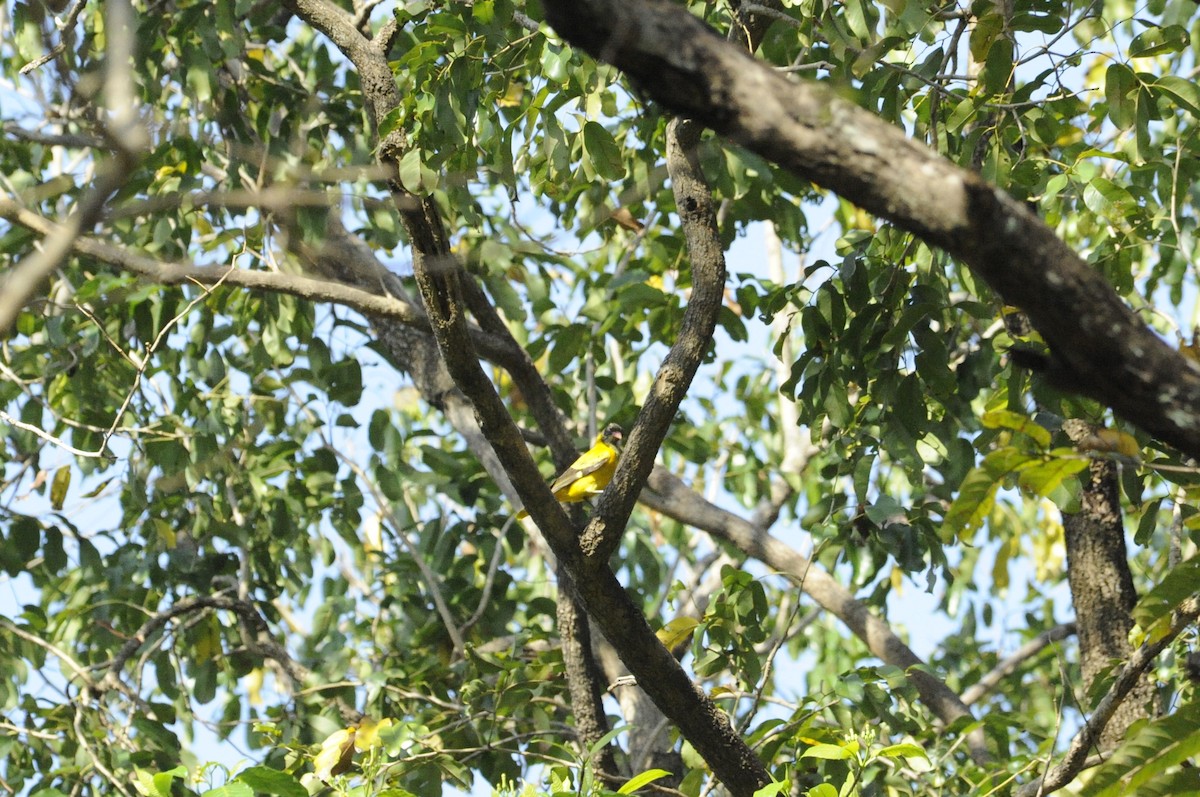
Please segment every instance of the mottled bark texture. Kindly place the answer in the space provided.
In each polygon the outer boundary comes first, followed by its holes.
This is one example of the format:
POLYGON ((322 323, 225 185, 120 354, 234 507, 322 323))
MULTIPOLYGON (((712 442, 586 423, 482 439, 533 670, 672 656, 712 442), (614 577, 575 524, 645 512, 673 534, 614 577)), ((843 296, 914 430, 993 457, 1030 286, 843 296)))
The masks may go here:
MULTIPOLYGON (((1128 638, 1133 625, 1131 613, 1137 597, 1128 561, 1118 490, 1118 465, 1110 459, 1096 458, 1091 461, 1080 499, 1079 512, 1063 513, 1068 566, 1068 579, 1076 615, 1084 695, 1091 695, 1096 681, 1120 663, 1128 660, 1133 650, 1128 638)), ((1106 751, 1119 744, 1129 726, 1136 720, 1150 716, 1149 708, 1154 696, 1154 684, 1148 677, 1143 677, 1116 711, 1099 737, 1098 747, 1106 751)), ((1064 431, 1075 442, 1095 433, 1096 429, 1082 420, 1070 419, 1064 423, 1064 431)), ((1084 713, 1090 709, 1090 700, 1082 699, 1084 713)))

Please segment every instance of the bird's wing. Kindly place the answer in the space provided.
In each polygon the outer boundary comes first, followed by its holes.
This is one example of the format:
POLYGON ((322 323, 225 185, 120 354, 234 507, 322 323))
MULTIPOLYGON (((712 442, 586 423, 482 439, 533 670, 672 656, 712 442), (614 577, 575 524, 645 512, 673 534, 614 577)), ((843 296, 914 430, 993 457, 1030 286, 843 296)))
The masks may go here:
POLYGON ((611 461, 616 451, 606 444, 602 443, 595 446, 575 460, 563 473, 559 475, 551 486, 551 492, 556 493, 576 481, 596 471, 611 461))

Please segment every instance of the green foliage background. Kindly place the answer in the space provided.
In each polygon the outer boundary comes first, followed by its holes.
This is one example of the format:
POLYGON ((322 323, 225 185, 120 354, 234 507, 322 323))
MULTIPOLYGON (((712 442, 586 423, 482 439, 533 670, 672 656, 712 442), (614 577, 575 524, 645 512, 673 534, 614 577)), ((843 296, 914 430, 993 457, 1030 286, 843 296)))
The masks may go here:
MULTIPOLYGON (((75 252, 0 347, 0 570, 0 707, 0 774, 10 794, 168 794, 173 776, 197 792, 226 781, 265 793, 294 794, 320 742, 348 721, 338 705, 396 721, 381 759, 339 782, 436 794, 443 784, 542 782, 547 789, 575 788, 587 776, 574 742, 555 638, 554 587, 540 547, 508 520, 513 510, 445 418, 390 366, 368 321, 352 310, 268 290, 155 284, 96 256, 75 252), (193 746, 201 725, 261 766, 229 773, 208 767, 193 746), (253 600, 261 628, 216 604, 153 617, 222 593, 253 600), (304 669, 298 683, 263 648, 269 639, 304 669)), ((1007 361, 1007 348, 1038 339, 1005 323, 1002 304, 958 263, 719 138, 706 138, 702 151, 728 243, 770 224, 790 253, 783 278, 753 260, 734 261, 716 346, 660 457, 665 466, 744 516, 787 486, 774 534, 803 550, 882 615, 901 591, 932 589, 947 635, 927 664, 959 692, 978 682, 1008 650, 1066 620, 1059 510, 1070 510, 1086 458, 1054 431, 1056 415, 1118 425, 1098 405, 1058 394, 1007 361)), ((437 197, 461 257, 548 378, 558 404, 580 423, 631 422, 689 296, 689 269, 663 164, 664 116, 615 72, 564 45, 525 2, 380 4, 368 24, 399 23, 390 65, 406 100, 378 134, 403 129, 411 146, 400 167, 405 187, 437 197), (611 223, 618 205, 649 223, 644 238, 611 223)), ((1015 0, 1007 17, 989 3, 935 6, 910 0, 826 2, 784 3, 758 55, 804 80, 822 80, 1030 204, 1169 340, 1190 344, 1196 319, 1197 13, 1192 0, 1092 4, 1015 0)), ((407 281, 407 250, 395 210, 373 167, 376 143, 356 73, 328 42, 272 3, 136 2, 139 109, 152 142, 90 236, 153 260, 293 274, 339 221, 407 281)), ((810 794, 1002 794, 1049 755, 1086 706, 1070 644, 1043 649, 973 706, 999 756, 990 770, 968 760, 959 728, 936 728, 903 673, 870 657, 863 644, 785 580, 691 527, 643 508, 636 513, 618 560, 619 574, 657 625, 702 606, 687 662, 781 779, 810 794)), ((100 3, 57 18, 38 3, 3 5, 0 182, 9 201, 50 220, 63 220, 112 154, 104 139, 102 70, 108 37, 100 3)), ((1129 428, 1139 452, 1123 461, 1123 499, 1140 590, 1147 591, 1196 548, 1196 465, 1129 428)), ((1141 732, 1178 740, 1175 757, 1126 752, 1120 761, 1162 794, 1185 781, 1177 762, 1196 752, 1195 689, 1169 655, 1158 672, 1168 716, 1141 732)), ((39 237, 8 214, 0 225, 0 268, 10 268, 34 252, 39 237)), ((704 765, 685 751, 684 794, 701 794, 704 765)), ((719 30, 733 24, 726 4, 689 4, 719 30)), ((495 380, 521 423, 533 424, 499 368, 495 380)), ((1190 591, 1173 590, 1143 625, 1166 616, 1190 591)), ((1111 781, 1116 759, 1096 776, 1095 794, 1111 781)), ((924 618, 890 618, 916 632, 924 618)))

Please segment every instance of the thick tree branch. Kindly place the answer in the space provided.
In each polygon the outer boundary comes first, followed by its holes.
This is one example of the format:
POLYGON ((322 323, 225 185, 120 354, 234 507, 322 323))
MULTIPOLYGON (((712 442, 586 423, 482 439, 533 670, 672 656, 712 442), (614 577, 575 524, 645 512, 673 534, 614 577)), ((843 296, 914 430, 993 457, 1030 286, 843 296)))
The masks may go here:
POLYGON ((591 567, 604 567, 617 547, 640 491, 654 466, 654 460, 679 407, 711 342, 725 286, 725 261, 710 190, 702 174, 695 147, 701 130, 689 121, 676 119, 667 128, 667 165, 691 264, 693 290, 682 320, 680 333, 664 360, 649 391, 608 490, 601 497, 592 518, 579 542, 591 567))
POLYGON ((837 193, 964 261, 1008 302, 1022 308, 1051 347, 1070 388, 1100 400, 1140 426, 1191 455, 1200 456, 1200 371, 1148 329, 1100 275, 1016 200, 907 137, 904 132, 834 94, 826 85, 789 79, 725 41, 683 7, 659 0, 546 0, 547 20, 565 39, 623 70, 644 92, 668 108, 699 121, 787 169, 837 193))
MULTIPOLYGON (((729 724, 728 719, 694 683, 652 631, 643 615, 607 566, 583 566, 584 557, 561 505, 545 507, 528 500, 526 505, 560 561, 570 573, 586 608, 641 686, 703 756, 719 779, 736 795, 750 795, 770 780, 762 765, 729 724)), ((428 259, 420 258, 414 266, 440 351, 454 381, 472 402, 481 427, 518 491, 547 490, 516 428, 471 349, 467 335, 459 281, 463 277, 457 266, 433 267, 428 259)))
MULTIPOLYGON (((1114 660, 1127 660, 1133 650, 1128 637, 1134 625, 1132 614, 1137 598, 1126 545, 1117 464, 1109 458, 1096 457, 1090 460, 1087 478, 1082 480, 1078 511, 1062 513, 1067 561, 1067 574, 1077 626, 1084 691, 1091 694, 1094 682, 1103 676, 1114 660)), ((1118 709, 1098 740, 1099 750, 1106 751, 1118 745, 1132 724, 1151 715, 1148 706, 1154 702, 1156 688, 1152 678, 1144 678, 1131 695, 1118 709)), ((1063 431, 1073 443, 1080 445, 1085 438, 1095 435, 1098 429, 1083 420, 1072 418, 1061 423, 1063 431)))
MULTIPOLYGON (((407 146, 402 132, 396 129, 378 143, 379 159, 390 171, 389 185, 413 252, 414 270, 437 344, 452 380, 473 405, 477 426, 525 504, 547 538, 565 572, 578 581, 579 550, 574 530, 560 506, 550 499, 549 490, 533 462, 515 425, 480 367, 468 333, 463 296, 470 296, 481 324, 495 332, 506 330, 474 284, 463 285, 464 274, 452 253, 440 211, 431 197, 415 197, 404 189, 398 177, 398 163, 407 146), (532 496, 551 505, 530 506, 532 496)), ((400 97, 383 47, 366 42, 342 12, 323 0, 297 0, 290 4, 303 18, 327 35, 354 64, 372 112, 373 127, 377 131, 388 113, 399 105, 400 97)), ((534 394, 536 409, 552 430, 549 436, 561 458, 568 455, 569 441, 543 385, 543 392, 534 394)), ((590 718, 593 726, 605 723, 597 684, 572 683, 572 695, 584 701, 575 708, 590 718)), ((583 670, 594 680, 596 669, 585 637, 576 652, 589 662, 583 670)), ((611 755, 602 755, 598 763, 608 778, 617 776, 611 755)), ((528 372, 533 368, 527 357, 514 357, 518 372, 528 372)), ((618 588, 615 595, 632 605, 627 596, 618 588)), ((586 630, 586 624, 575 623, 564 630, 568 633, 580 625, 586 630)), ((474 427, 466 417, 457 419, 462 425, 474 427)), ((587 607, 594 614, 599 608, 594 605, 587 607)))
MULTIPOLYGON (((558 568, 559 592, 556 603, 556 619, 576 732, 585 748, 592 748, 609 730, 603 704, 603 682, 600 667, 592 651, 591 634, 586 609, 579 600, 569 573, 560 563, 558 568)), ((620 769, 617 764, 614 745, 606 744, 597 751, 592 763, 599 774, 612 785, 620 786, 620 769)))

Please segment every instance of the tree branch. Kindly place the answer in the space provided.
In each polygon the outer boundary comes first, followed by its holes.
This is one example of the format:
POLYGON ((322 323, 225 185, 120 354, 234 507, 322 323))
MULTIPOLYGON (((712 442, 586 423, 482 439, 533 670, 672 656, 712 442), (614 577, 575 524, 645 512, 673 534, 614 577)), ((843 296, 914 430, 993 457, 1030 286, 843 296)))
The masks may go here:
POLYGON ((76 238, 95 224, 109 198, 125 183, 149 142, 147 133, 139 124, 130 62, 133 53, 132 10, 128 0, 115 0, 106 6, 107 47, 104 88, 108 109, 106 132, 114 148, 114 160, 101 165, 94 183, 78 202, 60 234, 44 242, 44 248, 24 259, 0 280, 0 332, 7 332, 20 311, 50 274, 61 265, 71 251, 76 238))
MULTIPOLYGON (((906 670, 922 701, 937 718, 947 724, 972 715, 964 702, 941 680, 924 668, 924 663, 891 629, 888 625, 828 574, 809 559, 760 528, 708 502, 663 468, 656 468, 648 482, 652 492, 644 492, 640 499, 647 506, 729 542, 743 552, 795 580, 806 593, 825 609, 837 617, 883 661, 906 670)), ((981 729, 968 733, 967 741, 973 758, 981 762, 990 759, 981 729)))
POLYGON ((701 122, 794 173, 826 187, 960 259, 1010 303, 1022 308, 1051 347, 1071 390, 1095 397, 1148 431, 1194 457, 1200 454, 1200 371, 1148 329, 1111 288, 1099 271, 1084 261, 1019 202, 913 140, 900 129, 842 98, 826 85, 790 79, 742 52, 682 7, 659 0, 545 0, 547 20, 563 38, 624 71, 642 91, 666 107, 701 122))
POLYGON ((692 294, 683 317, 680 333, 658 370, 609 486, 601 496, 589 523, 579 542, 590 567, 605 567, 620 541, 637 498, 654 465, 654 459, 703 358, 710 345, 725 286, 725 261, 710 190, 703 176, 695 149, 701 129, 686 120, 674 119, 667 127, 667 165, 692 268, 692 294))
MULTIPOLYGON (((440 211, 431 197, 417 197, 405 190, 398 177, 398 162, 407 147, 403 132, 397 128, 378 143, 379 162, 388 168, 390 190, 412 247, 414 268, 422 298, 432 321, 432 331, 452 379, 473 404, 475 425, 469 418, 459 417, 456 424, 483 435, 480 447, 491 447, 525 504, 531 494, 549 503, 550 527, 538 524, 551 538, 551 545, 568 575, 574 575, 571 563, 562 561, 564 552, 572 548, 577 553, 574 530, 560 507, 552 499, 517 430, 477 361, 465 317, 463 295, 469 296, 482 326, 509 343, 513 368, 519 372, 537 374, 531 360, 513 340, 478 287, 466 277, 452 253, 440 211)), ((372 113, 373 127, 377 132, 388 112, 399 105, 400 97, 386 57, 387 40, 368 44, 341 11, 322 0, 300 0, 291 4, 301 16, 327 35, 355 66, 372 113)), ((586 723, 585 741, 589 746, 604 736, 606 722, 587 638, 587 628, 580 611, 560 598, 562 634, 582 633, 569 645, 577 654, 572 660, 581 666, 572 670, 571 693, 577 715, 586 723)), ((546 425, 557 456, 565 463, 574 455, 573 445, 552 402, 547 386, 530 390, 531 407, 546 425)), ((611 748, 601 752, 597 764, 605 778, 618 778, 611 748)), ((532 506, 535 521, 542 511, 532 506)))
POLYGON ((1144 644, 1134 652, 1128 661, 1116 676, 1109 690, 1094 708, 1087 722, 1074 738, 1062 760, 1036 780, 1022 786, 1017 792, 1017 797, 1039 797, 1055 792, 1068 784, 1085 768, 1089 752, 1095 748, 1110 720, 1127 696, 1139 685, 1159 654, 1185 629, 1200 618, 1200 597, 1193 596, 1183 603, 1176 612, 1170 627, 1164 636, 1144 644))
MULTIPOLYGON (((429 331, 430 325, 427 317, 418 307, 396 296, 325 279, 318 279, 279 272, 251 270, 229 266, 199 266, 188 263, 157 260, 87 236, 78 236, 70 240, 73 251, 164 285, 225 285, 286 294, 310 301, 337 303, 373 317, 394 319, 414 328, 429 331)), ((39 233, 51 241, 70 234, 64 227, 20 206, 10 198, 0 196, 0 217, 39 233)), ((474 325, 469 330, 475 346, 483 357, 506 365, 529 357, 525 351, 514 345, 505 345, 474 325)), ((392 274, 383 268, 373 278, 379 283, 392 274)), ((327 252, 315 252, 310 257, 329 257, 327 252)), ((344 260, 350 260, 343 251, 338 253, 344 260)))
POLYGON ((998 685, 1006 677, 1014 672, 1026 661, 1039 653, 1050 645, 1076 633, 1076 623, 1064 623, 1047 630, 1023 645, 1015 652, 1000 662, 974 684, 965 690, 962 695, 963 704, 972 706, 998 685))

